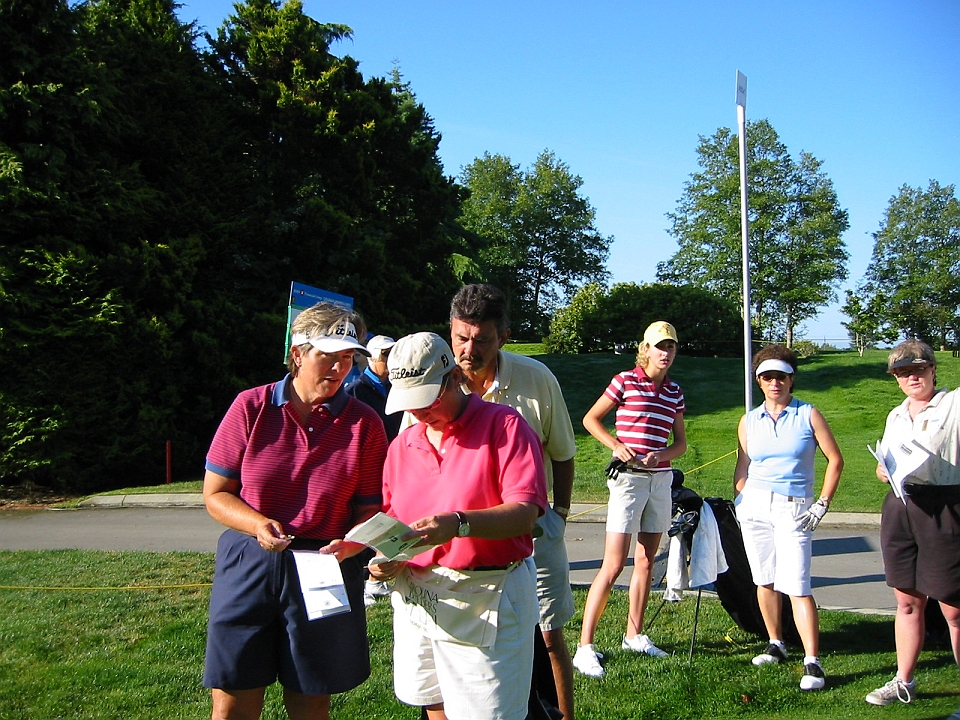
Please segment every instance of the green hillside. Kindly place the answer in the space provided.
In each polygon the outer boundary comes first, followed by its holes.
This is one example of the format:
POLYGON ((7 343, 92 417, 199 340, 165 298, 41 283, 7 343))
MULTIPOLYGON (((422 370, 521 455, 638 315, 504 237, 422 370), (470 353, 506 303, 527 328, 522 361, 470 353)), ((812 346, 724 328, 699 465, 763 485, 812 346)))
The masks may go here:
MULTIPOLYGON (((844 455, 845 467, 832 509, 851 512, 878 512, 887 487, 875 478, 875 462, 865 448, 880 438, 887 413, 903 399, 894 379, 885 372, 887 350, 867 351, 862 359, 855 351, 828 352, 801 361, 794 395, 815 405, 828 420, 844 455)), ((670 374, 684 389, 688 411, 685 418, 688 436, 688 452, 675 464, 687 473, 686 484, 702 496, 732 497, 732 476, 735 465, 736 427, 744 409, 742 361, 728 358, 687 358, 680 356, 670 374)), ((574 499, 578 502, 607 502, 604 472, 610 453, 584 431, 580 421, 614 374, 632 366, 634 356, 605 353, 582 355, 544 355, 539 344, 511 344, 508 350, 536 357, 549 366, 559 379, 577 435, 578 449, 574 499)), ((953 388, 960 384, 960 360, 945 352, 938 354, 938 385, 953 388)), ((822 481, 823 461, 818 455, 817 486, 822 481)), ((754 386, 755 405, 762 397, 758 387, 754 386)), ((607 421, 612 428, 613 413, 607 421)))

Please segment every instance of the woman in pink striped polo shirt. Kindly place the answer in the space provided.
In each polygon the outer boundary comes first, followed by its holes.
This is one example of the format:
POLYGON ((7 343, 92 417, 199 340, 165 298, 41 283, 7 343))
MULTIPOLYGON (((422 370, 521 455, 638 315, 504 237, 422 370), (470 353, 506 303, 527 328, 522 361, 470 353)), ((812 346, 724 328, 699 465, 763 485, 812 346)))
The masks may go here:
POLYGON ((649 325, 640 344, 635 368, 618 374, 583 418, 584 427, 613 453, 608 472, 609 497, 604 554, 601 567, 589 591, 584 612, 580 640, 573 664, 582 674, 599 678, 605 673, 594 646, 594 634, 616 579, 625 566, 634 533, 638 539, 629 591, 629 613, 621 648, 656 657, 667 656, 641 630, 650 591, 654 558, 662 536, 671 524, 671 462, 686 451, 686 438, 683 419, 685 404, 681 388, 666 375, 677 354, 677 334, 669 322, 657 321, 649 325), (615 408, 616 412, 616 437, 603 425, 603 419, 615 408))

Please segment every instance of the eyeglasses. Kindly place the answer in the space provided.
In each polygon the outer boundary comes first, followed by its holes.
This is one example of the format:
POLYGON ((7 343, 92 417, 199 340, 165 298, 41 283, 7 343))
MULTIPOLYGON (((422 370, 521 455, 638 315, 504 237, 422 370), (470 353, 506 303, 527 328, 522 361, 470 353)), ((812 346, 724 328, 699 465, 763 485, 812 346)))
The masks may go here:
POLYGON ((896 378, 901 379, 913 376, 919 377, 926 373, 931 366, 929 365, 920 366, 904 367, 893 370, 891 372, 896 378))
POLYGON ((447 386, 451 373, 448 373, 443 377, 438 395, 435 401, 429 406, 422 409, 425 411, 431 411, 436 409, 441 404, 442 398, 447 386))
POLYGON ((782 382, 784 382, 791 376, 785 373, 776 371, 771 371, 769 372, 765 372, 759 375, 759 379, 768 382, 775 380, 782 382))

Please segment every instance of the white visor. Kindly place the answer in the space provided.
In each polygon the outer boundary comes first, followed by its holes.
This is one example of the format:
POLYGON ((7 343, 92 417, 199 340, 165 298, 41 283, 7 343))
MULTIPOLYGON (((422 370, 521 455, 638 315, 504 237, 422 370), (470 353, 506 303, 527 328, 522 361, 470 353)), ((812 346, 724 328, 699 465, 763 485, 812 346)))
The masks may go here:
POLYGON ((366 347, 359 342, 356 329, 352 323, 340 322, 321 333, 311 337, 304 333, 293 334, 291 338, 291 344, 297 346, 309 344, 321 351, 327 353, 333 353, 348 350, 353 350, 369 357, 371 353, 366 347))
POLYGON ((776 359, 766 359, 758 367, 755 374, 757 378, 763 373, 773 371, 777 371, 785 373, 792 376, 795 372, 792 366, 788 363, 782 360, 776 359))

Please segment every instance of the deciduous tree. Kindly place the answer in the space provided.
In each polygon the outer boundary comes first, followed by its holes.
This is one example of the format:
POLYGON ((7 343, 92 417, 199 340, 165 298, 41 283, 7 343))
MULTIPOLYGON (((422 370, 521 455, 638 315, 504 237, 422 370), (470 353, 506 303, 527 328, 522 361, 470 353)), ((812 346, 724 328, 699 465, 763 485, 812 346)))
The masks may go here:
MULTIPOLYGON (((794 331, 836 297, 835 286, 846 277, 848 253, 840 236, 849 226, 847 212, 840 207, 831 181, 822 170, 822 162, 804 151, 795 162, 767 119, 747 125, 752 322, 764 337, 792 342, 794 331)), ((675 211, 667 214, 672 224, 669 231, 676 239, 680 248, 668 261, 658 264, 658 278, 667 282, 697 284, 730 301, 742 304, 742 280, 739 159, 737 135, 727 128, 721 128, 711 137, 701 137, 697 153, 701 170, 691 175, 675 211)))
POLYGON ((580 287, 589 282, 604 282, 608 276, 605 265, 613 238, 602 236, 594 226, 595 210, 581 193, 583 181, 550 151, 544 150, 526 172, 507 157, 486 153, 462 170, 461 181, 471 192, 464 204, 460 222, 464 228, 486 239, 489 244, 479 255, 487 278, 502 288, 510 300, 515 332, 521 336, 538 338, 546 334, 550 315, 559 304, 570 300, 580 287))
POLYGON ((680 353, 696 356, 736 356, 742 347, 743 324, 734 305, 697 286, 689 285, 618 283, 607 289, 592 282, 580 290, 568 306, 557 311, 552 319, 550 335, 545 339, 549 352, 583 353, 607 350, 620 346, 629 346, 632 352, 649 324, 657 320, 666 320, 675 324, 678 330, 680 353))
POLYGON ((942 186, 932 179, 927 188, 914 188, 904 185, 890 201, 879 230, 873 236, 875 241, 872 257, 865 274, 862 290, 872 306, 878 308, 883 325, 894 334, 920 338, 936 346, 946 346, 951 339, 955 340, 960 324, 960 206, 953 185, 942 186))
POLYGON ((881 312, 876 303, 876 298, 870 298, 865 304, 861 297, 861 293, 847 290, 845 294, 846 301, 841 311, 850 319, 842 324, 848 331, 851 344, 858 352, 861 357, 866 349, 874 347, 878 341, 895 339, 881 329, 881 312))

